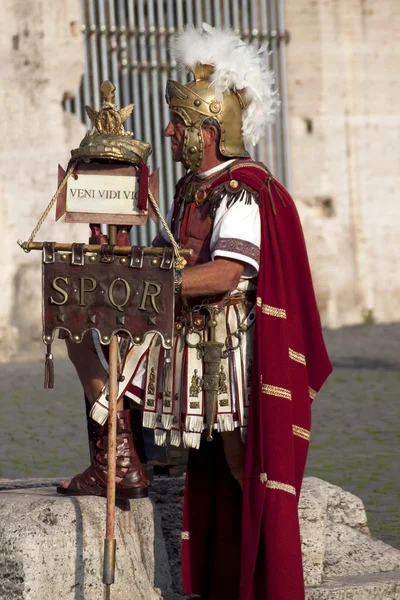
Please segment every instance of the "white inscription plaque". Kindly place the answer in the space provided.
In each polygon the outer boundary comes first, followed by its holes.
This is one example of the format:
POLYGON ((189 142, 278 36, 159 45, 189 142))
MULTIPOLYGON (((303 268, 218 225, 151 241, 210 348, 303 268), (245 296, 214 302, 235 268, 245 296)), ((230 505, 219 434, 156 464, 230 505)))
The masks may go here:
POLYGON ((95 175, 91 174, 78 174, 77 178, 70 177, 67 184, 66 205, 67 212, 80 213, 107 213, 125 215, 143 214, 137 208, 138 194, 137 177, 105 175, 97 173, 95 175))

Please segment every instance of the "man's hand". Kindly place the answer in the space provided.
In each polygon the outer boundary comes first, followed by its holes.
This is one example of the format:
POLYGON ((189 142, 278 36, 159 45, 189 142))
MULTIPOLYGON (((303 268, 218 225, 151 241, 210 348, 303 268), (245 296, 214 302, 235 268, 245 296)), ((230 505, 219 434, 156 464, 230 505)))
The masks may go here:
POLYGON ((196 296, 216 294, 227 292, 236 289, 245 266, 242 262, 225 258, 221 258, 217 257, 214 261, 191 267, 186 267, 182 272, 182 295, 187 296, 196 296))

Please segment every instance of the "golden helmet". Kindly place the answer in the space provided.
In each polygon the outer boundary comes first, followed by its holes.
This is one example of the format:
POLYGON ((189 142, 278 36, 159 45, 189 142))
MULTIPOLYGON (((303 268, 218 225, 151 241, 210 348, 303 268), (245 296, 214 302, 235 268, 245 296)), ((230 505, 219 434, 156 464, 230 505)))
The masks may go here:
POLYGON ((179 34, 171 44, 171 51, 181 70, 194 73, 194 80, 185 85, 169 79, 166 88, 166 100, 171 110, 180 115, 186 126, 183 151, 183 164, 195 172, 199 169, 203 158, 203 146, 202 127, 207 119, 215 119, 219 126, 220 132, 219 148, 222 155, 228 158, 249 156, 246 148, 256 145, 261 138, 267 134, 269 125, 274 122, 276 113, 279 108, 279 97, 275 87, 274 73, 269 70, 269 60, 266 46, 259 48, 244 41, 232 30, 214 28, 203 22, 201 29, 189 26, 179 34))
POLYGON ((212 75, 214 71, 214 65, 198 64, 191 68, 195 80, 185 85, 173 80, 168 80, 166 88, 166 100, 171 110, 179 115, 183 120, 186 126, 183 149, 183 162, 185 166, 195 172, 199 169, 203 158, 203 139, 201 131, 204 121, 211 118, 216 120, 219 125, 220 130, 219 149, 222 155, 228 158, 241 157, 248 157, 249 155, 245 148, 242 131, 242 111, 247 107, 240 91, 228 91, 223 93, 222 102, 216 99, 215 90, 210 81, 212 75))

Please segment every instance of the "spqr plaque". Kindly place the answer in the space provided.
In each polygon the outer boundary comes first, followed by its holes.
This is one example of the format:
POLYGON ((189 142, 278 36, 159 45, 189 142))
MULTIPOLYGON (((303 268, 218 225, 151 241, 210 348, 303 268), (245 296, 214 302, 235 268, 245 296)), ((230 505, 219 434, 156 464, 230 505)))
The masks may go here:
POLYGON ((47 344, 53 342, 55 330, 63 330, 76 342, 80 342, 87 330, 97 330, 101 343, 108 344, 115 333, 122 332, 128 334, 134 344, 140 344, 148 333, 159 333, 164 347, 170 348, 172 344, 174 305, 174 263, 172 250, 166 247, 162 256, 143 255, 143 248, 133 246, 128 256, 113 255, 111 246, 104 246, 101 254, 84 254, 82 244, 73 244, 71 252, 55 252, 53 243, 46 243, 43 253, 43 341, 47 344))

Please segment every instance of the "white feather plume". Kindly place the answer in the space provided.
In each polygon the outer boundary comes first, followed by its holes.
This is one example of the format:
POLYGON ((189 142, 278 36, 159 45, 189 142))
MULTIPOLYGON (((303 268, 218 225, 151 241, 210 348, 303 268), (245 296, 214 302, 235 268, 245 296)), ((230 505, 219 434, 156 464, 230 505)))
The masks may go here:
POLYGON ((274 89, 275 77, 274 72, 268 69, 268 51, 265 45, 258 48, 243 41, 230 29, 216 29, 203 22, 202 28, 197 29, 190 25, 172 42, 171 49, 181 69, 189 72, 197 63, 214 65, 214 71, 210 84, 215 87, 216 100, 222 101, 223 92, 246 90, 243 94, 247 107, 243 112, 242 127, 244 142, 247 147, 256 145, 262 137, 266 135, 268 126, 275 121, 276 114, 279 110, 280 104, 278 92, 274 89))

